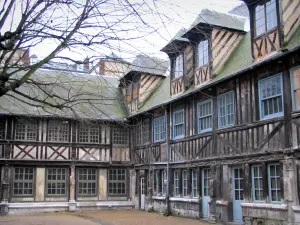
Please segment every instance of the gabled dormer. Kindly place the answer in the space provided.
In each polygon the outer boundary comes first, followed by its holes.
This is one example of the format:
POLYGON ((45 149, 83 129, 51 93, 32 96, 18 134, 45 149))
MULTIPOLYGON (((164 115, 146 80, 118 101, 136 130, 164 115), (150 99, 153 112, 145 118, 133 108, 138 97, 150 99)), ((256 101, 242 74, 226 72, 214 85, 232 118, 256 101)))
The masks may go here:
POLYGON ((163 60, 156 58, 143 55, 138 55, 133 62, 125 76, 121 78, 120 83, 120 87, 122 87, 123 93, 128 110, 130 114, 137 112, 140 107, 145 103, 148 98, 156 89, 160 84, 166 75, 169 63, 168 61, 163 60))
POLYGON ((194 61, 193 57, 194 53, 194 48, 191 44, 188 39, 181 37, 186 31, 183 27, 161 51, 167 53, 170 59, 171 70, 170 77, 170 92, 171 96, 177 95, 185 91, 188 87, 192 85, 193 81, 193 65, 194 61))
POLYGON ((245 34, 244 30, 246 18, 242 17, 218 12, 206 9, 201 11, 201 12, 192 25, 183 36, 183 37, 188 39, 195 49, 194 54, 194 82, 195 86, 200 86, 206 83, 221 71, 227 59, 228 59, 239 44, 245 34))
POLYGON ((247 5, 249 9, 250 15, 250 26, 251 30, 252 50, 252 55, 255 61, 263 59, 275 53, 281 49, 285 44, 289 42, 294 33, 298 29, 300 22, 299 17, 300 11, 300 7, 299 0, 243 0, 247 5))

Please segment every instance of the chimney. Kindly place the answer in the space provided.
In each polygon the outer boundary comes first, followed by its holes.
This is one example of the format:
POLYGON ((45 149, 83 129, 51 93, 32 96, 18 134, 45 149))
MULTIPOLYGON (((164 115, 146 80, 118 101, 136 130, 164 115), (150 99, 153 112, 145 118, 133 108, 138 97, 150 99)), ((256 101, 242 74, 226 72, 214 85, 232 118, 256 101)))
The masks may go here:
POLYGON ((84 62, 83 60, 83 65, 84 71, 89 71, 89 59, 88 57, 86 58, 85 58, 84 62))
POLYGON ((105 61, 104 60, 100 60, 99 63, 99 75, 105 75, 105 61))

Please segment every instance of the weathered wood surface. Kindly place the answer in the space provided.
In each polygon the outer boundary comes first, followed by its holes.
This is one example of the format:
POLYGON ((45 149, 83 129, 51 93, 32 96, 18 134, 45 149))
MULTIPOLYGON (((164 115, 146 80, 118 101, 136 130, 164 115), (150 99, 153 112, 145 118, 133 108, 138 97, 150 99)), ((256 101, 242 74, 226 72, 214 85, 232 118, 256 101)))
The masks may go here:
POLYGON ((153 145, 149 145, 135 149, 135 163, 138 164, 147 164, 157 162, 161 162, 161 152, 162 148, 160 144, 155 144, 153 145))
POLYGON ((191 45, 187 45, 184 52, 184 56, 185 74, 185 86, 186 88, 191 86, 193 84, 194 68, 194 47, 191 45))
POLYGON ((292 119, 292 148, 295 149, 299 149, 300 147, 300 115, 298 115, 298 116, 292 119))
POLYGON ((184 78, 182 77, 178 77, 180 78, 176 78, 171 81, 171 95, 175 95, 183 92, 184 90, 184 78))
POLYGON ((287 43, 288 43, 296 30, 297 30, 300 24, 300 16, 299 18, 300 12, 300 1, 298 0, 283 0, 281 1, 282 11, 283 28, 284 36, 284 42, 287 43))
POLYGON ((163 78, 162 76, 156 76, 152 75, 142 74, 141 77, 139 91, 139 97, 138 105, 142 105, 147 98, 149 97, 152 92, 156 90, 163 78))
POLYGON ((211 76, 210 73, 210 67, 211 66, 208 65, 200 67, 195 70, 195 82, 194 80, 195 86, 197 86, 202 85, 209 81, 211 76))

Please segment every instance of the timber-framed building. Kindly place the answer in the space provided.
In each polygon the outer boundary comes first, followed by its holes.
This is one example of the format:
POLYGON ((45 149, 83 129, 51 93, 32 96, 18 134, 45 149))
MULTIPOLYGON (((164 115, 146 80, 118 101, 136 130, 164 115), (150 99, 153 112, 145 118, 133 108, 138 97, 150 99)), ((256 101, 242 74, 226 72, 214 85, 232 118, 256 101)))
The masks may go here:
MULTIPOLYGON (((249 10, 249 18, 207 10, 202 11, 189 29, 183 29, 162 49, 170 58, 170 75, 166 74, 167 66, 164 62, 139 56, 120 80, 104 77, 84 86, 97 96, 108 96, 104 109, 99 110, 101 103, 91 102, 96 106, 83 105, 75 107, 78 118, 71 117, 68 111, 49 111, 34 109, 24 112, 22 104, 10 102, 9 96, 1 99, 0 142, 1 196, 2 210, 11 213, 34 211, 69 210, 82 210, 106 208, 133 208, 220 222, 226 224, 300 224, 300 218, 300 169, 300 10, 300 0, 264 0, 260 1, 244 0, 249 10)), ((84 76, 64 72, 60 83, 69 83, 71 75, 80 83, 86 82, 84 76)), ((49 71, 40 70, 35 76, 39 79, 44 76, 49 77, 49 71)), ((65 88, 57 88, 63 95, 65 88)), ((81 85, 74 85, 75 89, 81 89, 81 85)))

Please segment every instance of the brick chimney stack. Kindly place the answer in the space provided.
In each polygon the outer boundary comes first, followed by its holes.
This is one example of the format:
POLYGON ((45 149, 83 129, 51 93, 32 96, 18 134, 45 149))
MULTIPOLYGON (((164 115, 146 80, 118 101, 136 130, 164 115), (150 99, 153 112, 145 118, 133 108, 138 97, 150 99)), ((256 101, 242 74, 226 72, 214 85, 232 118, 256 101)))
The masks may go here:
POLYGON ((83 63, 83 67, 85 71, 89 71, 90 68, 89 67, 90 62, 89 64, 89 58, 88 57, 86 58, 85 59, 83 63))

